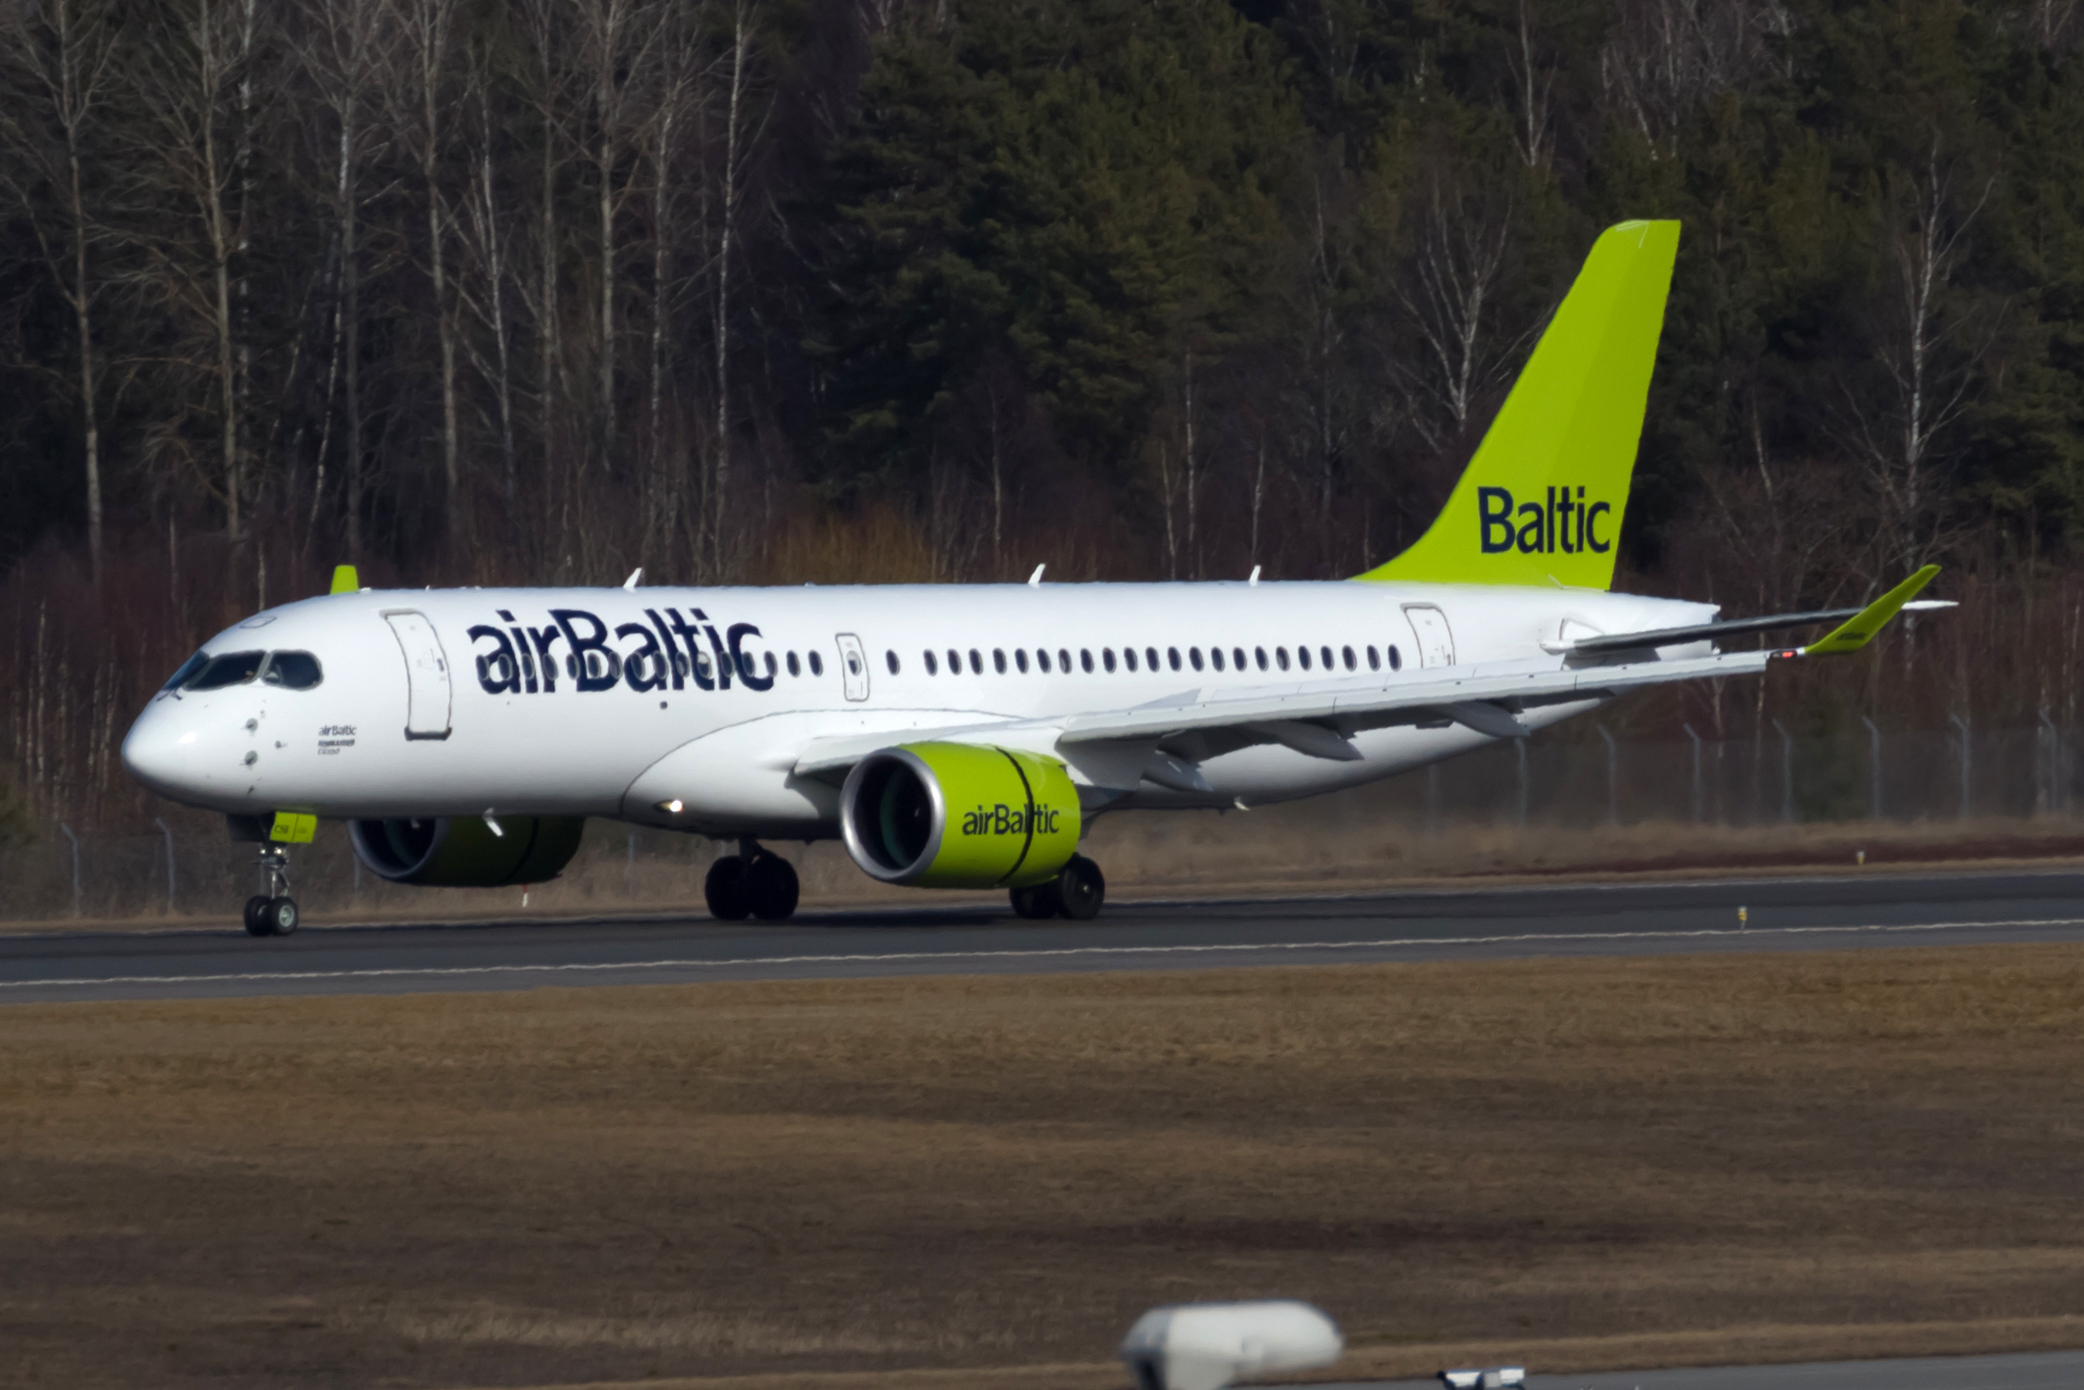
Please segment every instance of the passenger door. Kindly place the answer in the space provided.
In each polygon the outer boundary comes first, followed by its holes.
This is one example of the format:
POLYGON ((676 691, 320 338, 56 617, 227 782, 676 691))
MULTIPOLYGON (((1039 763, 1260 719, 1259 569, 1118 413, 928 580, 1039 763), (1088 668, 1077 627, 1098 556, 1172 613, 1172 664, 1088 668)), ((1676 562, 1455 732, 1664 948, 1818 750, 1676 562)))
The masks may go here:
POLYGON ((384 613, 404 657, 408 686, 408 717, 404 735, 409 739, 445 739, 450 735, 451 683, 445 653, 431 624, 419 611, 401 611, 384 613))
POLYGON ((850 701, 865 701, 869 694, 869 671, 864 647, 858 636, 851 634, 837 634, 836 639, 840 654, 845 698, 850 701))
POLYGON ((1450 666, 1455 663, 1455 651, 1452 635, 1445 617, 1441 610, 1433 605, 1405 605, 1404 612, 1412 625, 1423 667, 1450 666))

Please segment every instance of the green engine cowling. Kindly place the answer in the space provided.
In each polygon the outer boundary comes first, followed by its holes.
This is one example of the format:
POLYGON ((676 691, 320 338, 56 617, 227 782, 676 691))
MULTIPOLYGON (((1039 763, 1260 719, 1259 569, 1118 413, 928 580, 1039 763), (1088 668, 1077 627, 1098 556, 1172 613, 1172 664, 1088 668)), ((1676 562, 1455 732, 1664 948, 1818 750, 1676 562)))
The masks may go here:
POLYGON ((385 880, 423 886, 493 887, 544 882, 556 877, 575 855, 583 832, 584 817, 497 816, 500 833, 496 835, 481 817, 449 817, 365 819, 349 821, 349 832, 354 851, 362 863, 385 880))
POLYGON ((927 742, 882 749, 857 763, 843 786, 840 807, 841 832, 853 861, 873 878, 900 885, 948 888, 1023 887, 1049 881, 1074 854, 1083 820, 1077 794, 1062 762, 1030 753, 987 746, 927 742))

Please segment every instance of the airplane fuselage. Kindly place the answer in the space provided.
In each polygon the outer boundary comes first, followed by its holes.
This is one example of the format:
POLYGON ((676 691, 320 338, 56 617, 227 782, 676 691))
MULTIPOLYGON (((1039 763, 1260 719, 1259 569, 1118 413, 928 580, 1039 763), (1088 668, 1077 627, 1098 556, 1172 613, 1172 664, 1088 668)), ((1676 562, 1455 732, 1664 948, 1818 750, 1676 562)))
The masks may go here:
MULTIPOLYGON (((330 817, 569 814, 608 817, 716 835, 823 838, 837 833, 837 785, 794 769, 813 740, 1020 721, 1230 694, 1383 688, 1460 669, 1557 669, 1564 659, 1543 649, 1576 637, 1705 622, 1712 606, 1578 589, 1349 582, 729 588, 362 590, 275 607, 211 638, 200 655, 307 652, 320 676, 302 689, 260 678, 158 694, 125 740, 125 763, 154 790, 191 805, 243 815, 288 809, 330 817)), ((1221 753, 1200 764, 1201 787, 1167 787, 1139 777, 1106 745, 1071 745, 1062 754, 1089 810, 1271 803, 1355 785, 1468 751, 1494 739, 1458 723, 1362 729, 1351 737, 1359 759, 1329 759, 1270 742, 1221 753)), ((1584 700, 1526 711, 1527 726, 1546 726, 1597 703, 1584 700)))

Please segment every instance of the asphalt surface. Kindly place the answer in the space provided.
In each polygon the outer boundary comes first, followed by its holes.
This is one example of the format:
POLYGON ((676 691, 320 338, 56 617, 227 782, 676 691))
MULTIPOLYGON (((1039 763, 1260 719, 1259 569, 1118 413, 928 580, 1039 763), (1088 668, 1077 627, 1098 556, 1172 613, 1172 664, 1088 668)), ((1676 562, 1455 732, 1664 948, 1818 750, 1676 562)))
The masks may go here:
POLYGON ((0 936, 0 1003, 126 999, 355 994, 935 974, 1000 974, 1708 952, 1806 950, 2084 940, 2084 872, 1887 875, 1505 888, 1334 896, 1114 903, 1092 924, 1022 922, 1005 910, 937 906, 923 896, 919 908, 805 912, 787 924, 724 923, 693 916, 487 923, 308 927, 291 938, 252 939, 231 923, 218 930, 0 936))
MULTIPOLYGON (((1527 1375, 1528 1390, 2073 1390, 2084 1383, 2084 1351, 2027 1354, 1601 1373, 1571 1375, 1527 1375)), ((1438 1380, 1312 1386, 1309 1390, 1442 1390, 1438 1380)))

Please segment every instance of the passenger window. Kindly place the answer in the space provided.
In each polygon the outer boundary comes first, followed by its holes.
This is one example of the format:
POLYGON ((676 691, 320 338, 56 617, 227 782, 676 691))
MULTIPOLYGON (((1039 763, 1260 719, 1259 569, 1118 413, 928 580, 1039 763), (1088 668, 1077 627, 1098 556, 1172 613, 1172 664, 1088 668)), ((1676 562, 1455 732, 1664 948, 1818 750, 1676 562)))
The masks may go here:
POLYGON ((1240 672, 1246 669, 1246 658, 1242 648, 1234 648, 1232 653, 1234 668, 1240 672))
POLYGON ((1202 671, 1204 664, 1202 650, 1198 646, 1189 648, 1189 659, 1194 671, 1202 671))
POLYGON ((1310 650, 1305 646, 1299 646, 1297 650, 1297 659, 1301 669, 1306 671, 1311 669, 1312 662, 1310 650))
POLYGON ((1320 651, 1323 668, 1328 671, 1333 668, 1334 660, 1331 648, 1327 645, 1321 647, 1320 651))
POLYGON ((963 664, 960 653, 955 649, 949 649, 947 653, 947 664, 951 674, 961 674, 963 664))
POLYGON ((1357 661, 1355 651, 1351 646, 1343 646, 1341 650, 1341 658, 1346 669, 1350 671, 1357 669, 1357 661))
POLYGON ((1379 653, 1376 647, 1369 645, 1366 649, 1366 653, 1368 664, 1370 670, 1379 670, 1381 665, 1379 653))
POLYGON ((1059 669, 1062 673, 1068 674, 1071 670, 1071 660, 1068 649, 1059 649, 1058 655, 1059 669))
POLYGON ((1110 648, 1103 648, 1102 659, 1105 671, 1111 674, 1116 670, 1116 660, 1114 651, 1110 648))
POLYGON ((213 690, 252 681, 257 674, 265 655, 260 650, 230 654, 214 657, 186 683, 185 689, 197 691, 213 690))
POLYGON ((1006 655, 1004 649, 993 649, 993 662, 996 672, 1002 675, 1006 674, 1008 668, 1006 655))
POLYGON ((1025 649, 1015 649, 1014 658, 1018 671, 1024 675, 1029 671, 1029 659, 1025 649))
POLYGON ((983 669, 982 657, 977 649, 969 649, 969 662, 972 673, 981 676, 983 669))
POLYGON ((1266 649, 1262 647, 1255 647, 1256 666, 1262 671, 1267 671, 1269 664, 1266 649))
POLYGON ((928 675, 938 675, 938 665, 935 654, 930 648, 923 652, 923 662, 928 675))
POLYGON ((1123 658, 1127 668, 1131 672, 1135 672, 1138 668, 1138 659, 1137 654, 1133 648, 1124 648, 1123 658))
POLYGON ((814 650, 808 653, 809 668, 813 676, 821 676, 823 672, 823 662, 820 654, 814 650))
POLYGON ((764 655, 765 674, 771 681, 777 674, 778 667, 776 659, 773 653, 769 652, 764 655))
POLYGON ((801 674, 801 666, 798 655, 792 650, 787 653, 786 662, 788 671, 792 678, 799 678, 801 674))
POLYGON ((1210 652, 1210 659, 1215 670, 1219 672, 1223 671, 1225 667, 1224 655, 1220 648, 1212 648, 1210 652))
POLYGON ((287 651, 273 653, 262 678, 266 684, 294 690, 306 690, 321 684, 322 674, 319 662, 311 653, 287 651))
POLYGON ((1169 665, 1171 670, 1178 671, 1182 669, 1182 661, 1179 649, 1171 646, 1167 651, 1169 665))
POLYGON ((1090 649, 1081 649, 1080 656, 1080 662, 1083 672, 1090 674, 1094 672, 1094 663, 1090 649))
POLYGON ((1288 651, 1284 646, 1275 648, 1276 661, 1279 668, 1284 671, 1288 670, 1290 665, 1288 651))
POLYGON ((1037 649, 1036 660, 1042 673, 1047 673, 1051 672, 1051 661, 1050 654, 1044 649, 1037 649))
POLYGON ((886 665, 890 675, 897 675, 900 671, 900 661, 894 650, 886 650, 886 665))
POLYGON ((1401 658, 1398 648, 1393 644, 1388 647, 1388 656, 1390 667, 1393 671, 1401 669, 1401 658))
POLYGON ((1145 653, 1148 670, 1154 673, 1160 671, 1160 659, 1156 647, 1147 647, 1145 653))

